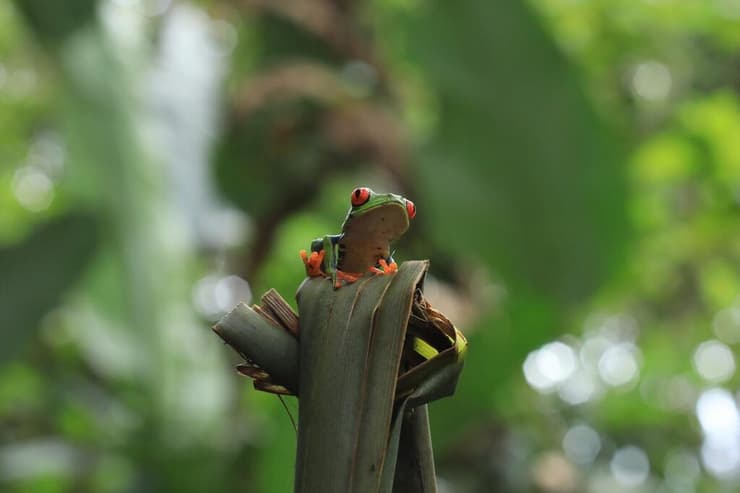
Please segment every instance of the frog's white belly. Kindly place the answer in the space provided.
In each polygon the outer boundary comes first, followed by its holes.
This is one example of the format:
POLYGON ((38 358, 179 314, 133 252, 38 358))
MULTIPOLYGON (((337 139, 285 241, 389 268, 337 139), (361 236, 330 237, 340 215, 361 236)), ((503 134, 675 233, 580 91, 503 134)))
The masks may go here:
POLYGON ((343 235, 339 242, 339 257, 338 268, 344 272, 358 273, 363 272, 376 265, 379 259, 390 257, 390 242, 401 236, 408 227, 408 217, 404 208, 395 204, 378 207, 356 217, 351 217, 346 220, 343 229, 343 235))
POLYGON ((384 245, 380 243, 348 244, 343 244, 340 240, 340 244, 338 268, 343 271, 353 273, 361 273, 366 271, 371 267, 376 265, 379 259, 389 257, 390 253, 390 249, 388 241, 384 245))

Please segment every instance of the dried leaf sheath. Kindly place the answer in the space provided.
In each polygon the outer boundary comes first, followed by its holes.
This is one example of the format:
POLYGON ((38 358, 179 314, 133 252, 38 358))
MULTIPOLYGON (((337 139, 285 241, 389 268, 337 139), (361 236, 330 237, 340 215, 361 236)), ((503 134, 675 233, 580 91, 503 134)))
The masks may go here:
MULTIPOLYGON (((247 362, 236 367, 238 372, 254 379, 254 385, 256 389, 279 394, 298 394, 298 341, 294 335, 295 328, 283 307, 280 317, 275 316, 271 310, 263 307, 250 307, 242 302, 213 327, 214 332, 239 353, 247 362), (282 320, 289 320, 287 325, 282 320)), ((280 304, 274 298, 282 299, 272 290, 268 293, 273 300, 272 304, 280 304)), ((286 308, 288 304, 282 301, 286 308)))
POLYGON ((320 278, 306 279, 299 288, 297 296, 300 310, 298 333, 293 313, 275 291, 268 292, 261 307, 251 308, 241 305, 218 323, 214 330, 248 361, 237 369, 243 374, 255 379, 255 388, 276 393, 299 393, 300 401, 295 491, 305 493, 376 492, 433 493, 436 489, 431 443, 425 403, 453 393, 461 368, 467 342, 448 320, 426 302, 422 294, 423 279, 428 266, 426 260, 403 263, 395 275, 369 276, 335 290, 329 280, 320 278))
POLYGON ((359 446, 357 452, 358 462, 355 472, 359 485, 373 486, 368 491, 379 491, 381 474, 385 462, 389 435, 391 427, 394 398, 404 344, 406 329, 410 315, 414 294, 428 267, 428 262, 407 262, 404 266, 394 277, 379 305, 372 324, 372 341, 368 353, 369 362, 365 376, 367 388, 367 394, 363 404, 362 425, 362 432, 359 436, 359 446))
POLYGON ((426 445, 404 452, 399 467, 424 466, 425 471, 416 471, 418 489, 407 491, 435 492, 431 442, 419 427, 427 426, 424 409, 414 413, 409 409, 433 399, 453 392, 461 367, 465 344, 464 339, 443 316, 428 306, 421 296, 421 288, 428 261, 405 262, 394 276, 369 277, 335 291, 322 279, 305 280, 298 293, 301 334, 300 361, 300 385, 301 389, 296 477, 296 492, 390 492, 393 488, 398 447, 405 426, 414 426, 410 440, 426 445), (412 308, 415 304, 422 319, 413 335, 435 349, 436 355, 428 361, 406 361, 407 332, 412 308), (397 383, 402 384, 403 394, 398 394, 397 383))
POLYGON ((387 467, 383 477, 383 485, 380 491, 398 493, 431 493, 436 491, 436 479, 427 405, 422 405, 402 413, 402 419, 393 427, 390 444, 397 444, 397 453, 389 453, 389 457, 396 457, 395 468, 387 467), (401 435, 395 440, 395 434, 401 435))
POLYGON ((363 424, 361 420, 366 382, 365 376, 372 320, 383 294, 392 281, 392 276, 379 276, 362 279, 335 291, 329 282, 323 279, 307 280, 298 291, 301 333, 300 362, 300 384, 305 386, 303 395, 299 403, 299 430, 296 466, 296 492, 326 491, 331 492, 350 492, 355 452, 363 424))

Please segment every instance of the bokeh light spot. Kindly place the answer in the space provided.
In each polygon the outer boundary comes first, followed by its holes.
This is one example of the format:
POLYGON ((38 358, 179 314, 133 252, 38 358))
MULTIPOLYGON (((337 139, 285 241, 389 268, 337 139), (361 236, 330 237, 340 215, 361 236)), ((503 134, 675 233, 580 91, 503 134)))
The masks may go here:
POLYGON ((613 344, 613 341, 603 336, 593 336, 587 338, 582 345, 579 352, 579 356, 582 364, 588 368, 593 370, 597 370, 599 361, 604 352, 613 344))
POLYGON ((732 344, 740 342, 740 308, 736 307, 729 307, 718 312, 715 316, 713 322, 713 327, 715 335, 721 340, 727 343, 732 344))
POLYGON ((577 368, 577 362, 574 350, 565 343, 556 341, 547 344, 529 354, 524 362, 523 369, 526 380, 532 387, 541 392, 551 391, 573 375, 577 368))
POLYGON ((641 98, 650 101, 658 102, 666 100, 670 93, 672 85, 672 77, 668 68, 665 64, 655 61, 647 61, 637 65, 632 76, 632 87, 635 94, 641 98))
POLYGON ((623 343, 611 346, 603 353, 598 363, 598 368, 599 374, 603 381, 609 385, 617 387, 626 385, 635 382, 639 374, 639 367, 636 356, 637 349, 632 343, 623 343))
POLYGON ((251 289, 248 282, 238 276, 232 275, 222 277, 215 275, 208 275, 199 280, 193 288, 192 300, 197 312, 206 319, 215 321, 232 309, 240 302, 250 303, 252 296, 251 289))
POLYGON ((214 290, 215 299, 219 310, 225 313, 230 310, 238 303, 242 301, 247 302, 251 301, 252 296, 249 284, 243 279, 235 275, 230 275, 219 280, 216 284, 214 290))
POLYGON ((556 341, 545 345, 538 351, 536 361, 540 371, 554 382, 559 383, 570 377, 576 369, 576 364, 575 353, 571 347, 561 342, 556 341))
POLYGON ((708 471, 713 475, 722 479, 727 479, 738 475, 740 464, 740 448, 736 442, 732 444, 723 442, 708 438, 704 442, 701 449, 702 462, 708 471))
POLYGON ((695 483, 699 480, 702 471, 698 460, 695 454, 689 450, 685 449, 674 449, 667 453, 664 470, 665 481, 669 487, 669 491, 675 491, 679 492, 688 491, 693 491, 695 483))
POLYGON ((615 479, 621 484, 626 487, 635 487, 645 482, 649 476, 650 470, 650 464, 647 455, 641 448, 634 446, 627 446, 616 451, 610 462, 610 469, 615 479))
POLYGON ((563 438, 562 443, 563 450, 570 461, 577 464, 586 465, 592 463, 596 458, 601 448, 601 441, 598 433, 592 428, 584 424, 579 424, 572 427, 566 432, 563 438))
POLYGON ((66 156, 66 151, 63 142, 57 134, 48 131, 37 136, 29 146, 27 161, 28 166, 39 170, 47 174, 50 178, 55 179, 59 177, 62 173, 66 156))
POLYGON ((700 344, 694 352, 693 361, 696 370, 704 379, 713 382, 720 382, 725 381, 733 375, 736 367, 734 358, 732 353, 728 346, 721 342, 716 340, 710 340, 700 344))
POLYGON ((18 202, 25 208, 33 212, 39 212, 49 207, 54 197, 54 192, 53 183, 46 173, 34 167, 27 166, 17 169, 12 182, 13 192, 18 202))
POLYGON ((574 467, 558 452, 551 451, 543 454, 536 460, 532 469, 532 473, 535 482, 540 489, 547 492, 560 493, 566 493, 571 491, 575 488, 577 481, 577 476, 574 467))
POLYGON ((702 462, 710 473, 719 478, 727 478, 736 476, 740 471, 740 417, 736 403, 729 391, 719 388, 715 388, 704 391, 696 403, 696 414, 705 436, 701 451, 702 462))
POLYGON ((537 356, 537 351, 529 353, 523 364, 523 371, 526 380, 531 387, 540 392, 547 392, 553 389, 555 385, 553 381, 541 372, 536 362, 537 356))
POLYGON ((587 402, 594 398, 600 389, 599 384, 591 372, 584 369, 576 372, 562 384, 559 390, 559 396, 565 402, 571 405, 579 405, 587 402))
POLYGON ((704 391, 699 398, 696 405, 696 411, 697 417, 705 434, 719 438, 737 435, 740 430, 740 419, 735 401, 732 395, 727 390, 719 388, 715 388, 704 391))

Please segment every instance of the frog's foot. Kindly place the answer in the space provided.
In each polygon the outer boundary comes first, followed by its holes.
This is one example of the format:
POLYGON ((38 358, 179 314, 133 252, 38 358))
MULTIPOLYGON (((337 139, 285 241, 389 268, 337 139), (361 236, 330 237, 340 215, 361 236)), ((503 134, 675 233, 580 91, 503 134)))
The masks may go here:
POLYGON ((315 277, 322 276, 321 266, 325 255, 324 249, 318 252, 312 251, 310 257, 305 250, 300 250, 300 255, 306 268, 307 275, 311 277, 315 277))
POLYGON ((338 270, 336 272, 336 278, 334 284, 335 290, 342 286, 348 284, 355 282, 364 274, 360 273, 351 273, 338 270))
POLYGON ((390 274, 394 273, 399 269, 397 264, 394 260, 389 264, 386 260, 382 258, 378 260, 378 264, 380 268, 374 266, 368 269, 376 274, 390 274))
POLYGON ((357 281, 361 276, 362 278, 362 273, 353 273, 345 272, 340 270, 336 270, 336 276, 338 281, 341 280, 347 283, 351 283, 357 281))

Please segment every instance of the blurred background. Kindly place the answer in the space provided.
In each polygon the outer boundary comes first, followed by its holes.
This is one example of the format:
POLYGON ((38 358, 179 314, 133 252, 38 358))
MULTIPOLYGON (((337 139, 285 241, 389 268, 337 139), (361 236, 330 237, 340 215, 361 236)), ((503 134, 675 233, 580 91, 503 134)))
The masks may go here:
POLYGON ((291 492, 296 435, 277 398, 256 392, 232 370, 237 359, 208 328, 240 300, 251 301, 273 286, 291 301, 304 272, 297 252, 317 236, 338 231, 355 185, 402 193, 417 204, 418 216, 397 247, 396 259, 432 258, 427 295, 470 339, 467 363, 455 397, 431 404, 431 415, 440 492, 728 493, 740 491, 740 376, 736 373, 740 326, 740 0, 620 0, 101 0, 0 2, 0 490, 11 492, 291 492))

